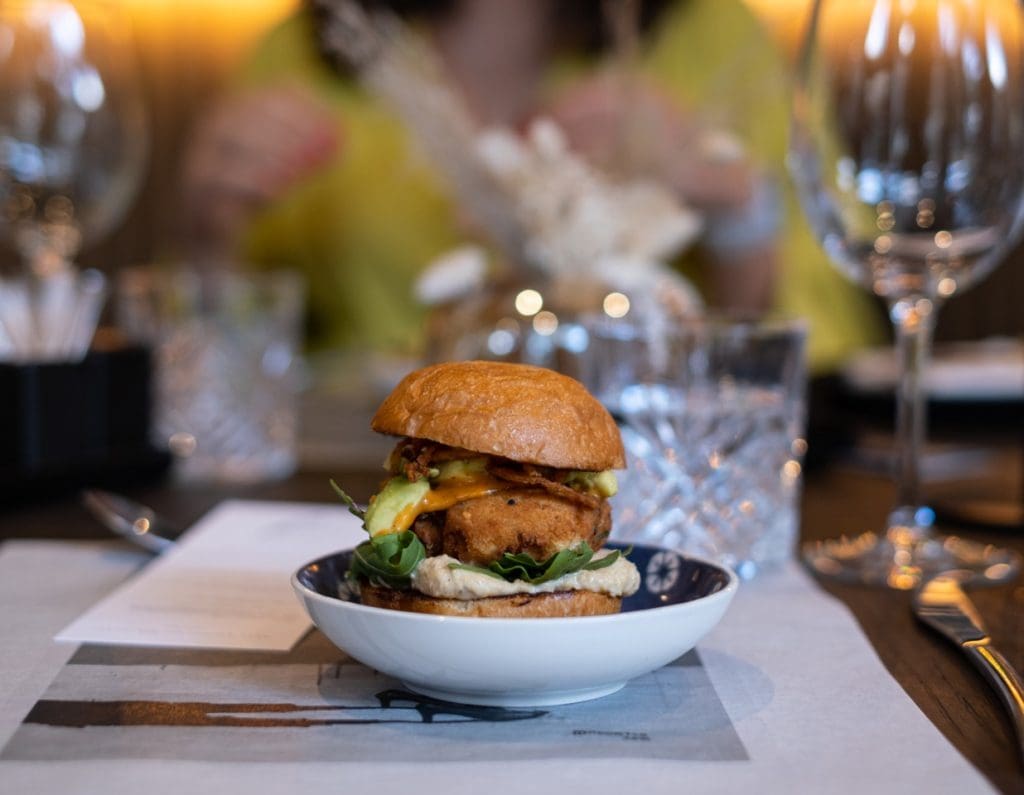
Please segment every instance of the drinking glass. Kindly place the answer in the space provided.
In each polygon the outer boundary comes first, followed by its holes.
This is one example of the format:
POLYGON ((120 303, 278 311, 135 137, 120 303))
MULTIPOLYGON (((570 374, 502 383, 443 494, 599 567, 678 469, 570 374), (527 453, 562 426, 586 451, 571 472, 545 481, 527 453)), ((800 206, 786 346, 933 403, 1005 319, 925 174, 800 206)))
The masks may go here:
POLYGON ((121 330, 133 340, 150 346, 154 350, 156 399, 154 442, 174 455, 177 475, 181 480, 250 483, 283 478, 294 471, 297 461, 298 393, 301 375, 300 341, 305 289, 298 274, 285 271, 256 273, 193 270, 184 268, 134 267, 120 272, 117 295, 117 319, 121 330))
POLYGON ((919 457, 926 421, 919 380, 928 356, 936 313, 943 302, 985 276, 1000 260, 1019 235, 1024 178, 1024 14, 1018 1, 1004 0, 816 0, 803 51, 795 95, 790 163, 805 211, 820 242, 840 272, 885 300, 894 329, 901 374, 897 389, 898 496, 884 532, 810 545, 804 558, 820 575, 907 590, 931 572, 956 569, 979 582, 999 582, 1014 575, 1020 560, 1011 553, 954 538, 938 539, 930 533, 935 514, 921 501, 919 457))
POLYGON ((99 0, 4 0, 0 5, 0 236, 8 239, 19 252, 29 273, 41 280, 66 271, 80 247, 102 236, 122 219, 139 185, 146 154, 146 127, 132 39, 116 3, 99 0))
POLYGON ((719 561, 747 580, 792 558, 799 528, 799 498, 805 440, 805 322, 794 320, 713 316, 651 325, 645 319, 628 316, 620 319, 596 319, 588 324, 588 344, 576 359, 576 374, 609 409, 619 423, 629 467, 619 475, 619 493, 612 499, 614 538, 673 548, 719 561))

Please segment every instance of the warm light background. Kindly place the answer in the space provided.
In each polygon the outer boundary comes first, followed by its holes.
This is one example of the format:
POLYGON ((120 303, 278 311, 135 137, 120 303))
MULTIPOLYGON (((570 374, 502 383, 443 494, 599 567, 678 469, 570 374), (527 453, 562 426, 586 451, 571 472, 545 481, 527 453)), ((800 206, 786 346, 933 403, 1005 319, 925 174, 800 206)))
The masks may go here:
POLYGON ((109 271, 130 263, 149 262, 175 256, 176 242, 180 232, 176 218, 180 204, 177 189, 179 163, 188 132, 197 115, 220 93, 252 48, 270 28, 298 7, 300 0, 120 0, 137 40, 138 62, 150 123, 151 149, 146 180, 130 216, 109 239, 82 253, 82 261, 109 271))
MULTIPOLYGON (((82 254, 83 261, 109 271, 130 263, 146 262, 174 256, 178 231, 177 171, 187 134, 197 114, 215 97, 253 46, 269 28, 300 5, 301 0, 121 0, 127 15, 132 21, 139 41, 140 66, 151 122, 151 155, 147 178, 138 202, 124 224, 107 240, 82 254)), ((939 337, 968 338, 994 333, 1024 334, 1024 314, 1019 308, 1024 296, 1024 253, 1019 248, 1002 267, 976 288, 945 307, 940 318, 939 337)), ((767 31, 791 61, 794 61, 813 0, 743 0, 764 23, 767 31)))
POLYGON ((234 67, 266 30, 297 7, 299 0, 122 0, 121 4, 132 23, 147 65, 152 69, 172 74, 183 66, 183 56, 190 55, 199 58, 203 69, 214 75, 224 74, 234 67))
POLYGON ((812 0, 744 0, 761 21, 786 54, 791 63, 795 61, 804 33, 812 4, 812 0))

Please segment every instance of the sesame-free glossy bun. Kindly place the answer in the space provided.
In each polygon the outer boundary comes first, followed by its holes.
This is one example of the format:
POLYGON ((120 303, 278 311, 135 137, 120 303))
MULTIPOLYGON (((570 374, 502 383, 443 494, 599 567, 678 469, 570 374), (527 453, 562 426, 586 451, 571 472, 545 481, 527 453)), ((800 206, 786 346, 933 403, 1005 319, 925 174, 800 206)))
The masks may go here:
POLYGON ((548 369, 519 364, 474 361, 437 364, 412 372, 403 379, 377 410, 370 426, 380 433, 418 438, 520 462, 565 469, 598 471, 625 468, 625 456, 618 428, 606 409, 576 380, 548 369))
POLYGON ((360 590, 360 600, 364 605, 402 611, 451 616, 486 618, 548 618, 602 615, 618 613, 621 608, 621 598, 602 593, 580 590, 535 594, 521 594, 465 600, 432 597, 413 590, 397 590, 363 583, 360 590))

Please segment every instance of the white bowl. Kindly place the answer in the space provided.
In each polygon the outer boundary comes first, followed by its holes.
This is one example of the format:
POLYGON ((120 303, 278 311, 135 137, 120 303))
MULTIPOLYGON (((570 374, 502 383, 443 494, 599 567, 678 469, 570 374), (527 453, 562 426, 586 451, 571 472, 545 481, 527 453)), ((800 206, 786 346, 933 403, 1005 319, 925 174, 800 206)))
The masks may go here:
POLYGON ((500 619, 436 616, 362 606, 344 581, 352 550, 333 554, 303 566, 292 578, 292 585, 316 626, 338 647, 363 664, 400 680, 409 689, 433 697, 461 703, 506 706, 543 706, 587 700, 616 692, 629 680, 668 664, 690 649, 720 620, 738 588, 737 575, 722 566, 667 550, 635 545, 629 557, 641 570, 642 584, 638 593, 624 600, 621 614, 573 618, 500 619))

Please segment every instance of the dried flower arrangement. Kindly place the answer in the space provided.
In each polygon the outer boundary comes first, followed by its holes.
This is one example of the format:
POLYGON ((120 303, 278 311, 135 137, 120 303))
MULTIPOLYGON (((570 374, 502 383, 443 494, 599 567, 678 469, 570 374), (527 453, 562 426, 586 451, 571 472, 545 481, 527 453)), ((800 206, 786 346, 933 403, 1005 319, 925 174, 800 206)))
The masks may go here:
MULTIPOLYGON (((505 266, 544 276, 549 282, 592 280, 627 294, 635 309, 657 314, 658 306, 684 313, 699 312, 700 300, 689 283, 665 265, 698 235, 701 219, 664 186, 650 179, 616 179, 599 171, 570 149, 560 128, 552 120, 538 119, 523 136, 506 128, 483 128, 472 116, 429 42, 392 15, 367 12, 356 0, 318 0, 324 19, 322 45, 329 55, 356 73, 363 85, 403 120, 415 142, 447 181, 460 208, 472 216, 505 266)), ((440 258, 438 268, 427 269, 419 291, 426 301, 452 298, 451 280, 470 285, 481 270, 473 257, 464 252, 440 258)), ((620 18, 615 22, 628 49, 629 25, 620 18)))

